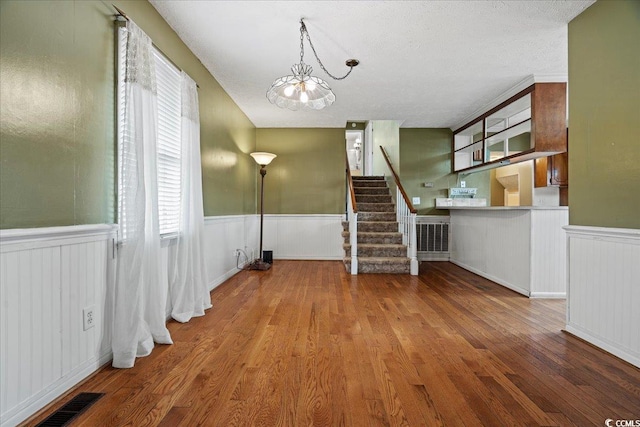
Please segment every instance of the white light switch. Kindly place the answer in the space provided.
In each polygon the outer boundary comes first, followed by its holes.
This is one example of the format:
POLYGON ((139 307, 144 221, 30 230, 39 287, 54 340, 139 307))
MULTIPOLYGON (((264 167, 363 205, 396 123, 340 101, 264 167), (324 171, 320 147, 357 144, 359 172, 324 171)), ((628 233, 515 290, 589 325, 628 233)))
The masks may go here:
POLYGON ((465 188, 466 186, 466 181, 461 181, 460 186, 461 188, 465 188))
POLYGON ((420 197, 413 197, 412 200, 412 204, 414 205, 418 205, 422 202, 421 201, 420 197))

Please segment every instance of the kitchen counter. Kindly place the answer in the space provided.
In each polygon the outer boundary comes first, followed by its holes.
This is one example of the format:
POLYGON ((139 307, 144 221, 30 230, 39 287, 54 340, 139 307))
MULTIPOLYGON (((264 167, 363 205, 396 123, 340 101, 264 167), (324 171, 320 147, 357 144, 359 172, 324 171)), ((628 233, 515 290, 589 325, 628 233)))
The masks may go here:
POLYGON ((566 257, 567 247, 565 231, 562 227, 568 225, 568 207, 525 206, 517 207, 484 207, 452 206, 447 208, 450 212, 451 236, 451 250, 450 261, 466 269, 529 297, 552 298, 566 298, 566 257))
POLYGON ((481 211, 490 210, 563 210, 568 211, 568 206, 483 206, 479 207, 469 206, 449 206, 447 207, 438 207, 438 209, 457 210, 477 210, 481 211))

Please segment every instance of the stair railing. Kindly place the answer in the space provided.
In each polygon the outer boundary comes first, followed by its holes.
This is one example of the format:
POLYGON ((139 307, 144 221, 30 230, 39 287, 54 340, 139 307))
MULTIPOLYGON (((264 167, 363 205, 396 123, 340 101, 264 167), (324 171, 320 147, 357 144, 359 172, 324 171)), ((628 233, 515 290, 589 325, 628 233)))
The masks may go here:
POLYGON ((396 214, 399 230, 403 237, 403 242, 407 247, 407 257, 410 258, 410 271, 411 275, 418 275, 419 266, 417 258, 417 244, 416 221, 417 211, 413 206, 402 185, 400 180, 393 167, 386 151, 382 145, 380 148, 384 158, 390 170, 396 186, 396 214))
POLYGON ((346 219, 349 225, 349 234, 351 261, 350 267, 352 275, 357 275, 358 269, 358 260, 357 256, 358 252, 357 245, 357 227, 358 213, 356 200, 352 177, 350 171, 350 167, 348 157, 346 157, 346 183, 347 187, 346 196, 347 199, 346 204, 346 219))

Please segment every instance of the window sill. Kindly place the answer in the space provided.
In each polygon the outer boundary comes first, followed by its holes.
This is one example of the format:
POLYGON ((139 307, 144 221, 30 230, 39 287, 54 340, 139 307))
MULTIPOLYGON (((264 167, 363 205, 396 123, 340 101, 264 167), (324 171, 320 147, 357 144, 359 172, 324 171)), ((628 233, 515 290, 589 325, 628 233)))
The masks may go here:
POLYGON ((164 234, 160 236, 161 243, 161 247, 164 248, 169 246, 173 246, 177 244, 178 236, 179 238, 179 234, 180 233, 176 232, 174 233, 170 233, 164 234))

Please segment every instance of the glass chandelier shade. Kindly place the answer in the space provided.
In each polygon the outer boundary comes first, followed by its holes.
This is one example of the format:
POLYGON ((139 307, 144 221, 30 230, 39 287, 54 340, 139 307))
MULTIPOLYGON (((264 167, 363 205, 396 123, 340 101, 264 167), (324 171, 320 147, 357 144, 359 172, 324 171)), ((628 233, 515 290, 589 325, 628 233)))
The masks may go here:
POLYGON ((337 77, 329 73, 318 57, 303 20, 301 18, 300 23, 300 62, 291 67, 292 74, 276 79, 272 84, 266 94, 269 101, 281 108, 286 108, 292 110, 320 110, 333 104, 336 98, 328 84, 320 78, 311 75, 313 70, 311 66, 304 63, 304 39, 305 35, 316 59, 323 70, 331 77, 336 80, 343 80, 350 74, 353 68, 360 63, 357 59, 347 60, 345 64, 349 67, 349 71, 342 77, 337 77))
POLYGON ((335 101, 335 96, 328 84, 320 78, 311 75, 312 71, 312 67, 302 62, 291 67, 292 74, 276 79, 267 92, 267 97, 270 102, 281 108, 287 108, 291 110, 319 110, 332 105, 335 101))

